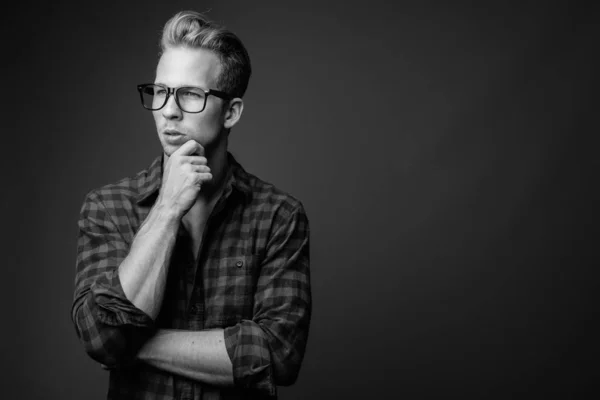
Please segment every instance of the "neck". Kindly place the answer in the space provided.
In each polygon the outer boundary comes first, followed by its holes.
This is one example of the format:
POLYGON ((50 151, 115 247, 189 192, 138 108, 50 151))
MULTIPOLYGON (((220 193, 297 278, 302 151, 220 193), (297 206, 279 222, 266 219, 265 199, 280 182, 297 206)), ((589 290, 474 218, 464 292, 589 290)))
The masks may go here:
POLYGON ((198 197, 197 201, 206 202, 210 202, 214 197, 220 193, 223 186, 228 175, 229 166, 226 146, 220 146, 209 153, 208 152, 205 156, 212 175, 213 176, 212 180, 203 184, 198 197))

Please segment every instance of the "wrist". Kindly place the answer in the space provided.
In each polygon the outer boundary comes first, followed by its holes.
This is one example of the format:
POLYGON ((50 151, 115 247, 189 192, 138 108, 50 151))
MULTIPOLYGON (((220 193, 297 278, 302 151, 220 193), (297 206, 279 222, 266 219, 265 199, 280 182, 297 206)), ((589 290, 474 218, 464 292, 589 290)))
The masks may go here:
POLYGON ((179 223, 184 214, 175 207, 165 204, 161 202, 157 202, 153 208, 153 211, 156 215, 157 219, 161 220, 167 223, 179 223))

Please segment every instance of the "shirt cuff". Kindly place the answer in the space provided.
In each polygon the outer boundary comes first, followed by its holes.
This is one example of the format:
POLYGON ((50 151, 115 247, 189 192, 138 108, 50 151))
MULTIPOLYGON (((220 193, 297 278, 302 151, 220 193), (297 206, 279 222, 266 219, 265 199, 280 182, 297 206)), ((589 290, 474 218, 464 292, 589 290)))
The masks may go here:
POLYGON ((233 366, 233 377, 235 386, 255 390, 263 395, 277 397, 277 390, 274 383, 269 346, 262 330, 259 325, 252 321, 246 320, 242 320, 241 322, 233 326, 228 327, 224 329, 224 337, 226 349, 233 366))
POLYGON ((95 302, 98 307, 98 320, 107 325, 114 326, 131 325, 139 327, 146 327, 150 328, 154 326, 154 322, 151 317, 131 303, 127 298, 122 287, 117 270, 113 270, 98 278, 91 288, 95 302))

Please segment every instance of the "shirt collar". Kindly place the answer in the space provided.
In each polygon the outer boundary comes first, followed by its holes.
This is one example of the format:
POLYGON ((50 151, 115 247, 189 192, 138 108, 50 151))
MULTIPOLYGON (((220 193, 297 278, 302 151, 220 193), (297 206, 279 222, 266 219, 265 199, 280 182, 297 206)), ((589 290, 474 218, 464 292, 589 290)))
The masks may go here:
MULTIPOLYGON (((155 200, 161 185, 163 169, 163 162, 164 154, 155 159, 150 166, 139 178, 139 190, 137 198, 137 203, 141 205, 150 200, 155 200)), ((250 176, 237 161, 230 152, 227 153, 229 168, 228 176, 225 185, 224 192, 227 196, 234 189, 241 194, 247 199, 251 196, 252 192, 250 182, 250 176)))

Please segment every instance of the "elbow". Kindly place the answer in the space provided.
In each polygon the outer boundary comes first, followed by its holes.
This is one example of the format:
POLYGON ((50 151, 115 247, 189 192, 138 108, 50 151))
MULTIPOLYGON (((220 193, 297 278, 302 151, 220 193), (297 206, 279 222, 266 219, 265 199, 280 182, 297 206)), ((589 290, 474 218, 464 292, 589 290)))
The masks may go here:
POLYGON ((127 337, 127 326, 117 327, 107 325, 93 318, 90 313, 83 312, 84 310, 80 307, 74 318, 74 322, 79 340, 88 356, 94 360, 110 369, 118 368, 129 361, 132 357, 133 347, 127 337))
POLYGON ((275 384, 278 386, 289 386, 293 385, 296 381, 298 377, 298 375, 299 369, 297 369, 293 371, 287 371, 284 373, 277 373, 275 377, 275 384))
POLYGON ((110 369, 120 368, 126 361, 127 357, 124 342, 122 335, 113 328, 103 329, 102 339, 81 338, 81 341, 85 351, 89 357, 110 369))
POLYGON ((228 330, 231 344, 229 348, 233 367, 234 382, 237 386, 272 391, 275 386, 289 386, 295 384, 298 378, 306 346, 306 331, 302 329, 291 334, 284 334, 290 331, 282 330, 280 325, 270 324, 271 319, 260 323, 252 321, 243 321, 237 328, 228 330))
POLYGON ((273 360, 273 369, 274 383, 278 386, 290 386, 296 383, 299 375, 302 359, 303 358, 296 353, 294 357, 288 357, 282 360, 273 360))

